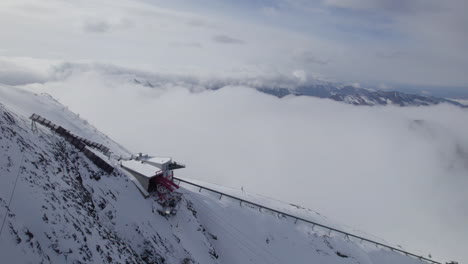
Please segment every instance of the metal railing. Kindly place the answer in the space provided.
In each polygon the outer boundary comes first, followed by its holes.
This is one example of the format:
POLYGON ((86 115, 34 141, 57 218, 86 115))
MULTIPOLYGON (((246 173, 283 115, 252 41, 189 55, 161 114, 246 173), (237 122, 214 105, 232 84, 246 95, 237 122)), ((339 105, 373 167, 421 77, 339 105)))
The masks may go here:
POLYGON ((392 251, 416 258, 420 260, 435 264, 442 264, 441 262, 435 261, 409 252, 402 249, 397 248, 369 239, 344 231, 308 220, 303 218, 279 211, 275 209, 265 206, 249 201, 209 188, 175 177, 173 178, 179 182, 179 184, 184 183, 200 188, 200 192, 203 189, 219 194, 221 199, 222 195, 239 201, 243 203, 249 204, 275 213, 295 219, 295 222, 300 221, 311 224, 313 227, 316 226, 323 228, 330 231, 345 235, 346 238, 354 238, 358 239, 362 242, 363 241, 385 248, 389 249, 392 251))

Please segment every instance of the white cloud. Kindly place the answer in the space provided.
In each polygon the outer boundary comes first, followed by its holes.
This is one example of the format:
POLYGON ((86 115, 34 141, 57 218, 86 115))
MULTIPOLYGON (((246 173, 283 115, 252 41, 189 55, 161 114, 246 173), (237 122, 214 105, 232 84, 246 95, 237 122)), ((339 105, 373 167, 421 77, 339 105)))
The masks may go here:
POLYGON ((301 83, 305 83, 307 80, 307 75, 305 71, 303 70, 297 70, 292 73, 294 77, 296 77, 299 81, 301 83))
MULTIPOLYGON (((467 81, 465 72, 468 56, 462 54, 464 39, 464 16, 457 15, 461 9, 452 4, 445 8, 414 11, 414 17, 393 7, 389 22, 382 23, 357 15, 339 16, 330 9, 331 5, 309 4, 305 1, 294 1, 293 9, 279 3, 272 5, 278 12, 274 19, 268 16, 259 16, 252 20, 240 11, 229 14, 225 9, 217 11, 209 8, 195 9, 188 5, 182 11, 168 4, 125 0, 108 1, 104 0, 96 1, 85 0, 77 2, 20 0, 22 1, 1 1, 0 6, 0 29, 2 33, 3 56, 28 57, 74 61, 92 61, 125 65, 147 69, 159 69, 190 72, 194 69, 207 71, 230 71, 241 68, 261 68, 271 72, 290 72, 300 68, 309 74, 316 73, 345 82, 361 81, 464 86, 467 81), (395 30, 404 41, 378 40, 378 36, 384 35, 395 30), (171 45, 171 43, 199 43, 204 49, 197 52, 192 51, 196 45, 171 45), (378 32, 376 36, 358 31, 378 32), (241 44, 245 45, 216 45, 220 43, 241 44), (307 17, 301 16, 298 12, 307 12, 307 17), (91 32, 105 32, 105 34, 88 34, 91 32), (433 26, 429 21, 441 21, 433 26), (302 25, 299 30, 290 25, 302 25), (449 17, 453 13, 456 19, 449 17), (39 46, 36 40, 42 40, 39 46), (345 26, 346 32, 340 31, 345 26)), ((383 12, 381 18, 387 20, 391 11, 385 11, 385 5, 377 4, 373 7, 377 12, 383 12)))
POLYGON ((244 42, 245 41, 226 35, 222 34, 218 34, 218 35, 213 36, 213 38, 212 38, 214 42, 225 44, 243 44, 244 42))
POLYGON ((293 60, 302 64, 308 65, 313 64, 321 65, 322 66, 327 65, 330 61, 331 60, 321 58, 321 57, 308 50, 294 50, 293 53, 293 60))
POLYGON ((109 23, 103 20, 87 20, 84 25, 84 30, 88 32, 99 33, 101 33, 109 31, 111 26, 110 25, 109 23))
POLYGON ((46 82, 50 80, 51 66, 54 62, 46 60, 30 59, 32 58, 20 57, 13 58, 7 57, 0 57, 0 83, 11 85, 22 85, 32 83, 41 83, 46 82))
POLYGON ((382 10, 400 12, 410 12, 414 10, 421 1, 416 0, 324 0, 324 3, 327 5, 344 8, 358 9, 365 10, 382 10))
POLYGON ((378 85, 378 89, 386 91, 393 89, 392 87, 384 83, 382 83, 378 85))
POLYGON ((426 96, 431 96, 432 95, 431 92, 424 90, 420 93, 426 96))
POLYGON ((83 28, 85 32, 96 33, 105 33, 111 31, 109 30, 118 29, 129 29, 133 27, 134 25, 133 21, 127 18, 123 17, 116 21, 108 21, 103 19, 97 18, 86 18, 83 24, 83 28))

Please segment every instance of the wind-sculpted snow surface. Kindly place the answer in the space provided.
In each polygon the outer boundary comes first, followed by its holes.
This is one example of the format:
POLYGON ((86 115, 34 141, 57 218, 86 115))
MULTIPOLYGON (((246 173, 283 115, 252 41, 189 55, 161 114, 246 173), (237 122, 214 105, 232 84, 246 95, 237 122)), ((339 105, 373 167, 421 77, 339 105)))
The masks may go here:
MULTIPOLYGON (((240 205, 237 201, 226 199, 208 193, 182 188, 183 198, 176 216, 166 218, 158 213, 159 206, 152 198, 144 199, 133 184, 116 165, 116 171, 109 175, 100 170, 80 152, 63 139, 47 129, 40 127, 36 133, 32 132, 27 118, 31 111, 48 114, 56 123, 65 122, 77 133, 109 146, 114 153, 125 153, 124 149, 97 131, 91 136, 92 127, 49 97, 27 93, 11 88, 5 87, 0 89, 0 214, 0 220, 3 228, 0 234, 0 257, 4 263, 197 263, 203 264, 216 263, 321 263, 325 264, 346 263, 410 264, 418 261, 384 249, 329 234, 305 224, 298 223, 271 213, 240 205)), ((315 213, 299 208, 289 207, 288 212, 327 221, 315 213)))

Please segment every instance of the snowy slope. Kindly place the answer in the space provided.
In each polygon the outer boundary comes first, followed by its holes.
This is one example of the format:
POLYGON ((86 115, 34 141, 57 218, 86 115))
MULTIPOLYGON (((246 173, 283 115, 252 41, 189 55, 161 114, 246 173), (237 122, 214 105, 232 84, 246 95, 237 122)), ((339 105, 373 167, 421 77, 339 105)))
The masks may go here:
MULTIPOLYGON (((320 230, 304 223, 295 223, 289 219, 244 205, 240 205, 237 201, 187 187, 181 188, 183 198, 176 216, 166 218, 156 212, 160 207, 152 198, 144 199, 136 187, 125 175, 118 166, 111 175, 105 174, 67 142, 41 125, 37 133, 32 133, 28 116, 35 112, 69 129, 76 134, 110 147, 112 152, 121 155, 129 155, 127 150, 104 135, 49 96, 37 95, 10 87, 0 86, 0 218, 3 228, 0 234, 0 258, 7 263, 226 263, 319 263, 328 264, 341 263, 382 264, 399 263, 403 264, 420 263, 420 261, 368 244, 352 240, 320 230)), ((236 196, 255 201, 325 224, 345 229, 314 212, 298 207, 282 204, 273 200, 237 192, 236 196)))
MULTIPOLYGON (((218 241, 212 241, 220 257, 220 263, 321 263, 325 264, 344 263, 379 263, 383 264, 398 263, 419 263, 421 262, 387 250, 377 248, 373 245, 351 240, 317 227, 313 228, 310 224, 299 222, 295 223, 293 219, 288 218, 266 211, 260 211, 255 207, 244 204, 240 205, 238 201, 225 197, 220 200, 218 195, 206 191, 200 192, 196 189, 188 188, 192 191, 184 194, 198 209, 199 218, 209 233, 215 235, 218 241)), ((325 224, 330 224, 325 218, 307 210, 275 202, 274 208, 283 208, 285 212, 306 216, 306 218, 317 220, 325 224)), ((248 200, 257 202, 265 199, 247 195, 248 200)))

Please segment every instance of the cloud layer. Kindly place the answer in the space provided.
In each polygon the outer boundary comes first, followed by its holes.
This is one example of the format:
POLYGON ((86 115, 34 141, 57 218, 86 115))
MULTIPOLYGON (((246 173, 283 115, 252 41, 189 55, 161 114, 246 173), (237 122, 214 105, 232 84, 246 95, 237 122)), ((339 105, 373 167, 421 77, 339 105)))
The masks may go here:
POLYGON ((361 82, 410 84, 466 87, 468 80, 465 70, 468 66, 468 57, 466 50, 468 21, 464 12, 466 5, 466 0, 439 1, 429 0, 389 1, 385 0, 335 0, 313 1, 291 0, 247 1, 223 1, 205 0, 201 2, 161 1, 100 0, 64 1, 5 0, 0 3, 0 30, 2 34, 1 56, 31 57, 53 60, 80 61, 91 61, 132 66, 148 70, 161 69, 190 72, 194 69, 202 69, 207 72, 214 71, 230 71, 240 69, 265 69, 271 72, 291 72, 299 69, 309 74, 321 74, 346 83, 361 82))
POLYGON ((238 39, 225 35, 216 35, 214 36, 213 37, 213 41, 224 44, 243 44, 244 42, 242 40, 238 39))
POLYGON ((414 108, 380 107, 357 107, 325 100, 303 97, 288 97, 281 99, 259 93, 252 89, 240 86, 234 86, 212 91, 187 86, 189 77, 179 83, 162 79, 152 87, 132 80, 132 73, 118 72, 114 69, 106 71, 89 68, 72 68, 63 78, 43 84, 29 84, 28 89, 48 92, 132 151, 171 156, 189 166, 186 170, 179 172, 181 176, 239 188, 243 185, 246 190, 309 207, 339 222, 353 226, 424 254, 430 253, 439 259, 468 259, 464 246, 467 242, 468 198, 465 191, 468 186, 468 141, 466 137, 468 126, 466 110, 446 105, 414 108))

